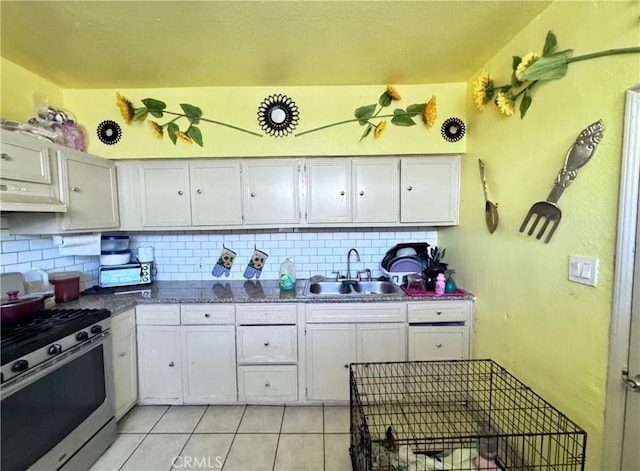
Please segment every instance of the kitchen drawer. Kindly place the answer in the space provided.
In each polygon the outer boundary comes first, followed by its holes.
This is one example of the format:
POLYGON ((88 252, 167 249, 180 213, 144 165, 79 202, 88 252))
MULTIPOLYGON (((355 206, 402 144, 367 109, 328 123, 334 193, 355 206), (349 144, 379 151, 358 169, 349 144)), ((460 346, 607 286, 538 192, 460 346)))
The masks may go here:
POLYGON ((267 403, 287 401, 297 401, 298 397, 297 374, 297 369, 296 365, 284 365, 270 366, 238 366, 238 382, 239 402, 262 403, 267 403))
POLYGON ((314 304, 310 303, 306 305, 306 323, 344 323, 367 322, 406 322, 405 304, 401 303, 322 303, 314 304))
POLYGON ((408 357, 409 361, 422 361, 439 360, 464 359, 468 358, 469 352, 469 329, 466 327, 415 327, 411 326, 409 329, 409 348, 408 357))
POLYGON ((455 301, 445 301, 441 302, 432 302, 408 303, 408 323, 433 322, 466 322, 470 320, 470 309, 471 303, 465 301, 461 302, 455 301))
POLYGON ((295 324, 297 317, 297 306, 294 304, 261 304, 257 305, 237 305, 237 320, 238 324, 295 324))
POLYGON ((49 148, 46 145, 46 141, 35 139, 20 138, 19 136, 13 136, 8 133, 3 132, 2 159, 2 178, 16 181, 50 184, 52 183, 49 148))
POLYGON ((180 310, 181 314, 181 323, 184 325, 192 325, 215 324, 219 325, 226 324, 235 324, 235 309, 233 305, 215 304, 187 304, 181 306, 180 310))
POLYGON ((239 326, 237 333, 237 357, 239 363, 295 363, 297 360, 297 329, 295 325, 261 326, 239 326))
POLYGON ((136 323, 139 325, 180 325, 180 305, 153 305, 138 305, 136 308, 136 323))

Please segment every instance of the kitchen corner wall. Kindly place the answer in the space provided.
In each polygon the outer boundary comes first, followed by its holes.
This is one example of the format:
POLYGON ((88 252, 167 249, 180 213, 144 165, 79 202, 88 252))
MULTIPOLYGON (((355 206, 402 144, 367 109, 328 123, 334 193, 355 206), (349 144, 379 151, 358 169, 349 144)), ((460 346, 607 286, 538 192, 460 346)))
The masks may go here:
MULTIPOLYGON (((399 230, 369 229, 337 230, 302 230, 298 232, 280 232, 272 230, 235 231, 231 232, 189 231, 127 233, 131 236, 131 247, 134 253, 139 246, 154 246, 158 280, 218 280, 210 274, 218 258, 223 244, 238 253, 229 277, 221 277, 219 281, 232 280, 244 280, 243 273, 255 246, 269 254, 261 279, 278 279, 279 265, 288 256, 294 261, 298 278, 302 279, 317 274, 331 276, 332 271, 346 272, 346 258, 348 250, 353 247, 358 249, 361 261, 352 263, 352 275, 358 270, 371 269, 375 277, 381 275, 379 264, 386 251, 398 242, 426 242, 432 245, 437 245, 437 232, 416 227, 399 230)), ((0 255, 0 272, 24 272, 33 268, 39 268, 49 271, 80 271, 84 273, 81 290, 97 284, 99 260, 98 256, 60 256, 57 248, 52 243, 51 236, 10 236, 4 219, 0 235, 2 251, 0 255)))
MULTIPOLYGON (((533 101, 525 118, 503 116, 491 102, 482 113, 476 110, 471 96, 468 101, 469 140, 467 154, 462 158, 460 226, 439 230, 439 242, 451 252, 450 263, 465 264, 455 281, 476 294, 473 358, 493 358, 588 432, 586 470, 609 469, 601 461, 604 443, 605 390, 614 276, 614 263, 625 91, 640 80, 640 61, 637 54, 606 57, 570 64, 566 77, 537 84, 531 93, 533 101), (565 191, 558 204, 563 218, 548 245, 518 230, 531 205, 547 197, 567 152, 582 129, 600 118, 605 124, 604 137, 590 162, 581 169, 574 183, 565 191), (599 258, 597 288, 568 281, 568 261, 570 254, 599 258), (490 235, 485 225, 485 205, 478 169, 478 157, 484 160, 490 200, 499 203, 499 227, 490 235)), ((484 66, 499 85, 510 81, 512 56, 541 50, 548 30, 552 30, 558 38, 558 50, 573 49, 575 56, 619 47, 638 46, 640 4, 636 1, 553 2, 484 66)))

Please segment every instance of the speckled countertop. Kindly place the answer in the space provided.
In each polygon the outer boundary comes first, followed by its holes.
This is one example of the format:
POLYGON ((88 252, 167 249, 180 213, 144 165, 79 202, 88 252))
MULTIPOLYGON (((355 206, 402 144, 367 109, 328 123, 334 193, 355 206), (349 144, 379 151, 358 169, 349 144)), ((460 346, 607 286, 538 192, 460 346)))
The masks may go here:
POLYGON ((343 303, 356 302, 428 301, 459 300, 472 300, 476 297, 471 293, 465 291, 463 296, 447 296, 411 297, 402 292, 398 294, 333 296, 327 295, 310 295, 304 293, 309 280, 298 280, 295 291, 280 292, 278 280, 249 280, 245 281, 157 281, 149 286, 133 286, 117 288, 115 294, 101 295, 82 295, 78 300, 55 305, 56 308, 107 308, 115 315, 139 304, 179 304, 202 303, 236 303, 321 302, 343 303))

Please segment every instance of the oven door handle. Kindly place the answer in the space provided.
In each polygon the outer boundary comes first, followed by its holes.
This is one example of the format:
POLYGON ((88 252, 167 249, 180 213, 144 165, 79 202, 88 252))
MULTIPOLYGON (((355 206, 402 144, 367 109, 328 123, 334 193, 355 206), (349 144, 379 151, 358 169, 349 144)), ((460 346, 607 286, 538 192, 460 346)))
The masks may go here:
POLYGON ((38 380, 44 376, 73 361, 82 355, 93 349, 104 345, 105 349, 104 354, 105 358, 105 362, 111 365, 111 340, 109 331, 104 331, 67 351, 38 365, 30 370, 2 384, 1 394, 2 398, 8 397, 21 389, 38 380))

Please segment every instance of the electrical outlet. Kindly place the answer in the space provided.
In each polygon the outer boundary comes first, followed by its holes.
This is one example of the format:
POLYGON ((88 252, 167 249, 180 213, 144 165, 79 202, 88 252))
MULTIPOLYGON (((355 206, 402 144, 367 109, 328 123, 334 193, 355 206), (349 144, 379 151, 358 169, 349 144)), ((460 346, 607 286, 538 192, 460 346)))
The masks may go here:
POLYGON ((593 286, 597 286, 598 259, 592 257, 570 256, 569 259, 568 276, 569 280, 574 282, 593 286))

